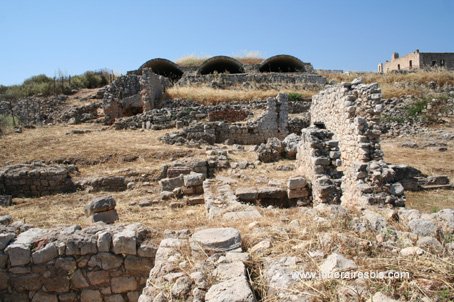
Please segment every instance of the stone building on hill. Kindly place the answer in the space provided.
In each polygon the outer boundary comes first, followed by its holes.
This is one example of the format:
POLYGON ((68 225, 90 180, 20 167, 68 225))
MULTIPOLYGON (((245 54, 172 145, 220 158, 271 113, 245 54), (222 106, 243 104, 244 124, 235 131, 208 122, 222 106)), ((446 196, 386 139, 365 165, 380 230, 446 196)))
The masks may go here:
POLYGON ((378 73, 386 73, 394 71, 407 71, 425 69, 429 69, 433 68, 440 69, 454 70, 454 53, 442 53, 424 52, 420 52, 418 49, 402 57, 400 57, 398 53, 394 52, 392 55, 391 61, 387 61, 383 63, 378 64, 378 73))

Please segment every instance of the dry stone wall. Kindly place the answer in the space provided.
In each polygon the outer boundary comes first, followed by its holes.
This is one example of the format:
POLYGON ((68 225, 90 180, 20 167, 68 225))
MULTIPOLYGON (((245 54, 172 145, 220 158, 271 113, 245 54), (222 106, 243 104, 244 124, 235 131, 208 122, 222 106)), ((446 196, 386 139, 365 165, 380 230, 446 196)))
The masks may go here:
MULTIPOLYGON (((340 153, 339 170, 343 172, 341 187, 342 191, 341 201, 345 205, 357 205, 380 204, 403 205, 405 200, 400 184, 395 182, 394 178, 395 172, 383 160, 383 153, 380 148, 379 139, 381 132, 377 123, 383 107, 381 97, 381 91, 377 84, 361 84, 361 80, 356 80, 351 83, 345 83, 329 87, 313 97, 311 109, 311 122, 321 128, 325 128, 334 134, 333 139, 337 141, 340 153)), ((317 161, 321 164, 329 166, 335 158, 324 156, 316 153, 320 150, 315 142, 311 142, 311 136, 317 133, 309 131, 303 132, 309 143, 304 147, 319 150, 312 153, 301 145, 299 159, 300 171, 305 174, 311 179, 314 193, 319 191, 316 179, 323 178, 330 178, 331 168, 326 171, 318 171, 317 165, 312 167, 312 172, 309 172, 310 166, 306 161, 311 160, 317 161)), ((338 150, 329 150, 335 152, 338 150)))
POLYGON ((47 165, 41 162, 34 162, 30 164, 23 164, 7 166, 1 169, 0 170, 0 194, 11 195, 14 197, 36 197, 60 193, 65 193, 74 192, 76 189, 70 175, 70 170, 67 166, 55 164, 47 165))
POLYGON ((83 229, 78 226, 74 226, 56 229, 48 229, 30 228, 26 225, 16 222, 6 226, 0 225, 0 301, 53 301, 57 302, 70 301, 95 302, 100 301, 137 301, 141 290, 144 286, 149 272, 153 265, 157 247, 151 241, 152 231, 138 224, 110 226, 99 224, 83 229))
POLYGON ((332 139, 333 133, 325 129, 319 129, 315 127, 310 127, 302 130, 301 141, 298 148, 297 157, 300 172, 311 180, 313 192, 313 201, 315 205, 321 203, 339 204, 342 193, 340 188, 341 182, 342 172, 337 170, 337 166, 340 165, 340 153, 338 149, 338 142, 332 139))
POLYGON ((141 75, 131 75, 121 76, 106 88, 103 101, 103 107, 105 115, 105 122, 109 124, 113 123, 118 118, 135 115, 155 108, 159 108, 161 104, 160 99, 166 87, 170 85, 169 80, 162 76, 157 75, 148 69, 144 69, 141 75))
POLYGON ((223 89, 231 87, 240 86, 246 88, 264 88, 289 87, 303 89, 308 89, 325 85, 326 83, 326 79, 318 74, 298 73, 255 73, 229 74, 222 73, 218 74, 198 75, 186 74, 176 84, 180 86, 206 86, 223 89))
POLYGON ((151 271, 145 288, 139 298, 139 302, 172 301, 216 302, 229 301, 256 302, 256 298, 250 286, 245 264, 250 258, 249 254, 242 251, 240 231, 233 228, 214 228, 200 230, 192 234, 188 230, 166 231, 165 238, 161 242, 156 254, 155 265, 151 271))
POLYGON ((211 144, 218 143, 222 143, 226 142, 230 144, 259 144, 264 142, 271 137, 276 137, 283 140, 288 134, 288 96, 285 94, 280 94, 275 98, 271 98, 267 100, 267 105, 266 112, 255 121, 242 124, 231 124, 220 122, 199 123, 193 126, 187 127, 177 133, 168 134, 161 138, 165 142, 170 144, 179 143, 184 143, 192 140, 199 141, 211 144))

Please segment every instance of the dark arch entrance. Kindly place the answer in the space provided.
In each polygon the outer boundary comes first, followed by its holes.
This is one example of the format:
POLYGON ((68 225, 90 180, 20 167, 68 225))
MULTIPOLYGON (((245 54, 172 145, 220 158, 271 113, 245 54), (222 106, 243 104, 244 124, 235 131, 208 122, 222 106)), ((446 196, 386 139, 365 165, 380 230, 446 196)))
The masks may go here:
POLYGON ((166 59, 160 58, 156 58, 148 61, 142 65, 139 69, 140 72, 143 68, 149 68, 155 73, 159 75, 161 75, 170 79, 173 81, 177 81, 178 80, 182 77, 183 73, 183 72, 178 65, 171 61, 166 59))
POLYGON ((297 58, 293 56, 287 55, 276 55, 265 60, 260 64, 259 69, 260 72, 302 72, 306 71, 303 62, 297 58))
POLYGON ((231 57, 225 56, 215 56, 203 62, 196 73, 203 75, 215 73, 215 72, 220 73, 232 73, 230 74, 245 73, 244 68, 241 62, 231 57))

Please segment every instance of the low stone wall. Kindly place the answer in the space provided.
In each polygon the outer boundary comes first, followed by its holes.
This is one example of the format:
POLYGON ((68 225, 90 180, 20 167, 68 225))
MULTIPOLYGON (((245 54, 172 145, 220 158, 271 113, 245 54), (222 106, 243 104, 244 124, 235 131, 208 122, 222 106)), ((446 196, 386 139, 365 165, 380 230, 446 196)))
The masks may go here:
POLYGON ((178 86, 206 86, 223 89, 238 86, 245 88, 255 88, 259 89, 270 88, 276 88, 291 87, 295 89, 305 89, 322 86, 326 84, 326 79, 318 74, 308 73, 253 73, 231 74, 220 73, 220 74, 197 75, 189 74, 184 75, 177 83, 178 86))
MULTIPOLYGON (((340 153, 339 170, 343 171, 344 175, 341 186, 342 192, 342 204, 347 205, 357 205, 362 206, 370 204, 380 204, 403 205, 405 200, 400 183, 395 183, 394 172, 383 160, 383 153, 380 148, 379 139, 381 132, 377 123, 383 108, 381 97, 381 91, 377 84, 362 84, 358 79, 350 83, 345 83, 329 87, 313 97, 311 109, 311 122, 321 128, 325 128, 334 134, 334 140, 338 141, 340 153)), ((318 174, 317 167, 312 167, 313 173, 306 170, 311 167, 304 162, 307 157, 307 151, 301 146, 300 164, 301 173, 318 174)), ((330 163, 330 158, 315 159, 315 160, 330 163)), ((313 185, 313 191, 318 192, 317 187, 313 185)), ((315 142, 312 148, 319 149, 315 142)), ((321 156, 318 154, 311 154, 311 156, 321 156)))
POLYGON ((60 193, 67 193, 75 191, 75 186, 70 175, 70 171, 67 166, 55 164, 47 165, 41 162, 34 162, 30 164, 23 164, 8 166, 0 169, 0 194, 11 195, 14 197, 36 197, 60 193))
POLYGON ((264 142, 271 137, 276 137, 283 140, 288 134, 288 96, 285 94, 280 94, 275 98, 268 98, 266 112, 255 121, 244 124, 229 124, 222 122, 213 122, 204 124, 200 123, 196 125, 188 127, 178 133, 168 134, 161 138, 164 142, 171 144, 178 143, 182 143, 193 140, 211 144, 217 143, 242 144, 259 144, 264 142))
POLYGON ((79 301, 83 302, 122 301, 137 301, 141 290, 144 286, 149 272, 153 265, 157 247, 150 241, 151 231, 139 224, 111 226, 100 224, 83 229, 77 226, 49 230, 36 228, 27 229, 27 225, 15 222, 8 226, 0 226, 0 301, 34 301, 38 302, 47 301, 79 301))

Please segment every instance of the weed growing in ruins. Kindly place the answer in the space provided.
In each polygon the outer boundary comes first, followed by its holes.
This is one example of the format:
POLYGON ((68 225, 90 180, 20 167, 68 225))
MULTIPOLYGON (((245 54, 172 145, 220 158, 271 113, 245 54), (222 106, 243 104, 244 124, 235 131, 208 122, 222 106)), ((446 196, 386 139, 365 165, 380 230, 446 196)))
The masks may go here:
POLYGON ((428 102, 428 100, 426 99, 421 99, 412 104, 407 107, 406 110, 408 117, 413 118, 415 118, 422 115, 424 110, 426 109, 428 102))
POLYGON ((302 101, 304 100, 304 96, 300 93, 294 92, 292 92, 288 94, 288 100, 291 101, 302 101))
POLYGON ((19 124, 19 122, 18 118, 10 115, 0 115, 0 133, 6 133, 10 131, 19 124))

